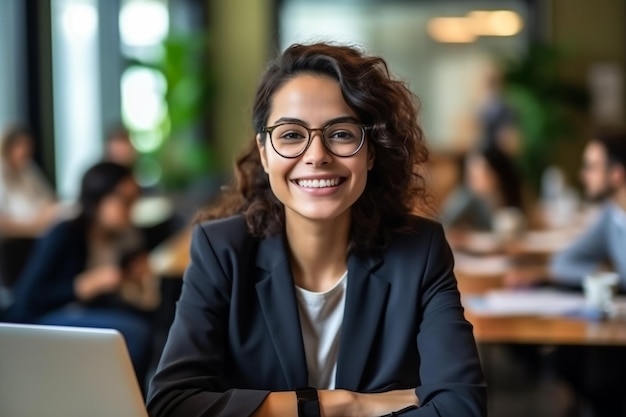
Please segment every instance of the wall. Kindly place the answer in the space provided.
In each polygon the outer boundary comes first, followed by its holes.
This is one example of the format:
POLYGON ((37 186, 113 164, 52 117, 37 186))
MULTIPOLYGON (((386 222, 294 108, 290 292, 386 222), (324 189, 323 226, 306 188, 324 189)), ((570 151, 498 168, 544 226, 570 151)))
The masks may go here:
POLYGON ((22 27, 24 9, 23 0, 2 0, 0 4, 0 27, 2 31, 0 38, 0 93, 0 133, 10 124, 18 122, 26 123, 26 92, 21 90, 24 86, 24 66, 25 56, 23 52, 25 45, 22 35, 23 25, 22 27))
MULTIPOLYGON (((624 72, 626 68, 626 2, 622 0, 552 0, 552 12, 551 27, 549 31, 552 40, 558 45, 563 46, 571 51, 572 57, 567 66, 562 68, 563 75, 586 86, 588 71, 591 65, 598 63, 615 63, 621 66, 623 79, 626 79, 624 72)), ((626 87, 621 91, 622 97, 626 97, 626 87)))
POLYGON ((216 146, 218 154, 218 161, 221 168, 229 169, 235 156, 252 136, 251 110, 253 97, 259 77, 266 65, 268 59, 270 46, 272 42, 274 6, 274 0, 208 0, 210 32, 212 47, 212 67, 215 72, 217 88, 214 107, 209 119, 215 124, 211 130, 213 136, 212 141, 216 146))

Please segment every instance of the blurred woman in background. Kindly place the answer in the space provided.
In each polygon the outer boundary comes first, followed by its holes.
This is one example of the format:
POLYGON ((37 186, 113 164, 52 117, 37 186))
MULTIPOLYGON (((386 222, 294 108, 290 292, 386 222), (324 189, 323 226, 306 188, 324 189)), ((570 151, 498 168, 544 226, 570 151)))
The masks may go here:
POLYGON ((29 129, 18 125, 7 130, 0 141, 0 236, 19 237, 23 236, 34 237, 46 230, 57 217, 59 212, 52 189, 32 159, 33 145, 32 135, 29 129))
POLYGON ((506 208, 513 208, 524 212, 523 199, 522 180, 513 160, 496 147, 490 147, 483 150, 470 153, 461 160, 459 167, 461 182, 446 200, 441 210, 440 219, 444 226, 453 229, 490 231, 493 227, 493 221, 497 211, 506 208))
POLYGON ((102 162, 89 169, 83 177, 79 202, 82 210, 77 218, 59 223, 38 242, 22 276, 15 287, 14 302, 7 312, 5 320, 26 323, 88 327, 114 328, 120 331, 124 336, 139 378, 142 383, 148 363, 151 341, 151 321, 148 313, 156 308, 159 302, 159 293, 137 230, 131 224, 131 209, 138 195, 138 188, 128 168, 111 162, 102 162))

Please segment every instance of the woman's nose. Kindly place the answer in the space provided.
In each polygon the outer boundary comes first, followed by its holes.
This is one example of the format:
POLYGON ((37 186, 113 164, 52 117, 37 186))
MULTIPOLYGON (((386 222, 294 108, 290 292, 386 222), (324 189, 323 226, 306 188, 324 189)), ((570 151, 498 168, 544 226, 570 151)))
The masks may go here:
POLYGON ((326 164, 330 162, 332 158, 332 156, 324 144, 322 133, 318 131, 312 131, 311 134, 311 142, 308 147, 304 154, 303 159, 305 163, 317 166, 326 164))

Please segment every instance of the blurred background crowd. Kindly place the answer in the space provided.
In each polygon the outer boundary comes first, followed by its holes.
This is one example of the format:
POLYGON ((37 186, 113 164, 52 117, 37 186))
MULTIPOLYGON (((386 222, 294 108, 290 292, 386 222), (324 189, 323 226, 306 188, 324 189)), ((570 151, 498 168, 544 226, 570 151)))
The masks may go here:
MULTIPOLYGON (((625 113, 626 3, 621 0, 217 0, 1 0, 0 5, 0 221, 0 307, 9 321, 119 328, 125 336, 138 374, 146 377, 161 347, 179 289, 191 224, 198 209, 210 203, 230 177, 231 165, 241 145, 251 138, 250 104, 258 77, 270 57, 292 43, 322 40, 354 44, 386 59, 391 72, 407 82, 422 104, 421 120, 430 150, 430 163, 426 168, 435 216, 445 225, 451 246, 460 259, 487 252, 507 255, 506 271, 497 274, 496 286, 520 289, 553 281, 555 256, 532 257, 516 242, 525 231, 548 230, 573 239, 597 219, 606 198, 625 203, 622 184, 606 167, 626 162, 620 155, 625 113), (588 142, 609 137, 593 149, 588 142)), ((601 414, 593 401, 619 395, 607 388, 596 398, 577 383, 595 373, 573 376, 534 370, 587 361, 589 352, 567 352, 553 359, 554 346, 544 343, 506 344, 482 346, 491 395, 491 415, 537 415, 626 415, 613 411, 601 414)), ((614 362, 588 362, 595 372, 626 361, 626 339, 620 349, 591 354, 616 358, 614 362)), ((460 289, 473 293, 475 284, 462 279, 467 273, 458 269, 460 289)), ((624 383, 620 377, 606 378, 593 387, 624 383)), ((564 284, 581 289, 581 280, 570 279, 564 284)))

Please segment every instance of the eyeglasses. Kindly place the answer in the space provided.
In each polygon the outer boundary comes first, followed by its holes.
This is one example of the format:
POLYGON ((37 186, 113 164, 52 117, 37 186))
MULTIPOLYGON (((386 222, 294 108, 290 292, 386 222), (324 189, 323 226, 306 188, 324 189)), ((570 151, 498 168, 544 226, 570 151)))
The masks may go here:
POLYGON ((326 149, 332 154, 339 157, 349 157, 355 155, 362 148, 365 138, 365 131, 372 128, 369 126, 365 126, 352 122, 334 122, 322 128, 311 129, 299 123, 289 122, 266 127, 262 129, 263 134, 268 132, 273 149, 281 156, 285 158, 295 158, 303 154, 308 148, 312 140, 314 131, 320 131, 323 143, 326 149))

